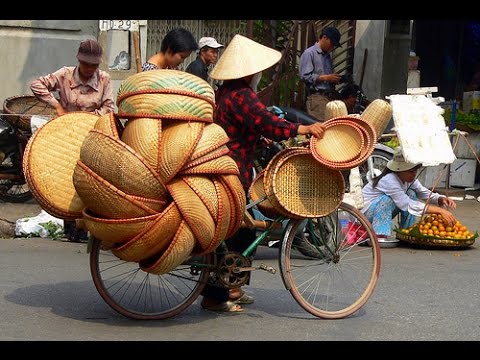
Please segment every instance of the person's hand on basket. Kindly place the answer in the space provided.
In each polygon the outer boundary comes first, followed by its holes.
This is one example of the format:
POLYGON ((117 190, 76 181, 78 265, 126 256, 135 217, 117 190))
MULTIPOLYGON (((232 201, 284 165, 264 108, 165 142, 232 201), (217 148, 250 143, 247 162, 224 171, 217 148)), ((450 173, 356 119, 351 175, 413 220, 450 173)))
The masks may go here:
POLYGON ((325 130, 325 125, 322 123, 318 122, 311 125, 300 125, 298 129, 298 134, 301 135, 307 135, 309 134, 314 136, 318 138, 319 139, 323 138, 325 130))

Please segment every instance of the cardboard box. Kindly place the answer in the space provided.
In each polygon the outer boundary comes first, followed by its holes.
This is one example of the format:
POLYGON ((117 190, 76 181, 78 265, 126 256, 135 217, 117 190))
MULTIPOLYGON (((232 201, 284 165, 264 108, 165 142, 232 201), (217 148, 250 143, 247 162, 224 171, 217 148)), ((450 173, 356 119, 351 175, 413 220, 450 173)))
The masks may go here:
MULTIPOLYGON (((455 160, 450 166, 450 172, 449 185, 457 187, 473 187, 475 183, 475 179, 477 162, 476 160, 459 158, 455 160)), ((435 188, 442 188, 446 187, 446 179, 448 168, 444 165, 440 165, 426 168, 419 177, 419 181, 427 188, 432 188, 435 184, 435 188)))
POLYGON ((463 107, 463 111, 468 113, 469 112, 473 110, 480 110, 480 91, 471 91, 467 92, 464 92, 463 95, 463 103, 462 101, 463 107))

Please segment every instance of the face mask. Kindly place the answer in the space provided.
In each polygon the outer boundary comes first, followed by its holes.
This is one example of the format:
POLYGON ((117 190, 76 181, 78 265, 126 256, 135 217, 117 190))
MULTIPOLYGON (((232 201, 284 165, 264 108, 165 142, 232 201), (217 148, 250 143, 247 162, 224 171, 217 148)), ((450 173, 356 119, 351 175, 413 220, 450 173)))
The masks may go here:
POLYGON ((255 92, 257 92, 257 88, 262 76, 262 72, 257 72, 252 78, 250 84, 251 89, 255 92))

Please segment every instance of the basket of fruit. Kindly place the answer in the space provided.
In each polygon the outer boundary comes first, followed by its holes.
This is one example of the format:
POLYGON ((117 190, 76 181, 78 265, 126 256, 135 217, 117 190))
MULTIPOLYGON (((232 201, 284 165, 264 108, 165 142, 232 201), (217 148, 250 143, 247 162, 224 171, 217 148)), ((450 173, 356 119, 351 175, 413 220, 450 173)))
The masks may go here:
POLYGON ((472 245, 478 236, 477 232, 473 233, 464 225, 459 220, 452 226, 448 226, 447 223, 441 214, 429 214, 422 218, 419 222, 408 228, 398 229, 394 229, 397 239, 408 242, 412 244, 431 247, 460 248, 464 248, 472 245))

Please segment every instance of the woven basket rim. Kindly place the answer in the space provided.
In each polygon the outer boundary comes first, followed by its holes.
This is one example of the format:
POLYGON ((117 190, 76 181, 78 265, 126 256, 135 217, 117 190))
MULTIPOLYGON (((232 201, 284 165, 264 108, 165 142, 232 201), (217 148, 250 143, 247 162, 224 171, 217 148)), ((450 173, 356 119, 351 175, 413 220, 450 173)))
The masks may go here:
POLYGON ((5 99, 3 103, 3 110, 6 116, 3 117, 6 121, 12 125, 21 129, 31 131, 30 120, 33 115, 39 115, 55 117, 58 115, 54 107, 47 103, 43 102, 32 95, 16 95, 5 99), (21 114, 17 111, 11 109, 12 106, 24 102, 30 102, 30 101, 34 103, 28 109, 21 114), (34 108, 39 111, 30 112, 34 108))
POLYGON ((254 202, 259 200, 261 198, 258 193, 258 192, 254 190, 258 187, 261 187, 261 190, 266 197, 263 201, 259 202, 256 206, 261 213, 267 217, 272 218, 278 216, 278 212, 269 200, 265 192, 264 185, 265 173, 266 169, 263 169, 252 182, 249 188, 248 193, 249 198, 254 202), (259 184, 261 181, 261 185, 259 184))
POLYGON ((274 209, 280 214, 284 216, 292 218, 296 216, 288 211, 284 207, 279 204, 276 196, 273 190, 273 178, 274 170, 283 158, 290 156, 291 154, 306 153, 310 153, 310 149, 303 147, 292 147, 285 149, 274 155, 274 156, 270 161, 265 169, 264 182, 264 190, 267 197, 274 209))
MULTIPOLYGON (((322 159, 328 162, 342 164, 355 160, 361 153, 365 142, 363 134, 360 129, 358 124, 348 119, 334 118, 336 121, 329 120, 325 121, 325 134, 322 139, 312 136, 310 143, 311 151, 316 153, 317 159, 322 159), (342 128, 346 128, 344 127, 354 129, 355 134, 358 134, 358 144, 354 144, 350 141, 342 146, 341 147, 343 150, 348 149, 349 153, 341 158, 339 155, 339 150, 340 152, 339 143, 334 142, 331 146, 327 143, 328 139, 324 137, 330 131, 335 131, 342 133, 342 128), (330 153, 322 153, 323 149, 327 149, 335 154, 333 158, 330 153), (318 149, 320 144, 322 149, 318 149)), ((338 140, 338 135, 335 139, 338 140)))
MULTIPOLYGON (((360 127, 362 132, 364 136, 365 141, 363 149, 357 158, 356 158, 351 161, 343 163, 339 163, 331 162, 318 156, 315 150, 315 147, 311 146, 312 153, 316 160, 320 162, 326 166, 332 169, 343 170, 348 170, 353 168, 365 162, 372 153, 374 151, 377 140, 375 129, 370 124, 360 117, 354 116, 348 115, 350 116, 344 116, 333 118, 327 121, 335 121, 340 120, 347 119, 355 123, 360 127)), ((314 141, 312 136, 311 142, 314 141)))
POLYGON ((473 245, 477 236, 473 236, 469 238, 465 239, 445 238, 439 238, 431 236, 427 236, 420 238, 410 235, 402 233, 399 229, 392 230, 396 233, 396 238, 400 240, 408 242, 413 244, 426 246, 433 247, 467 247, 473 245))

